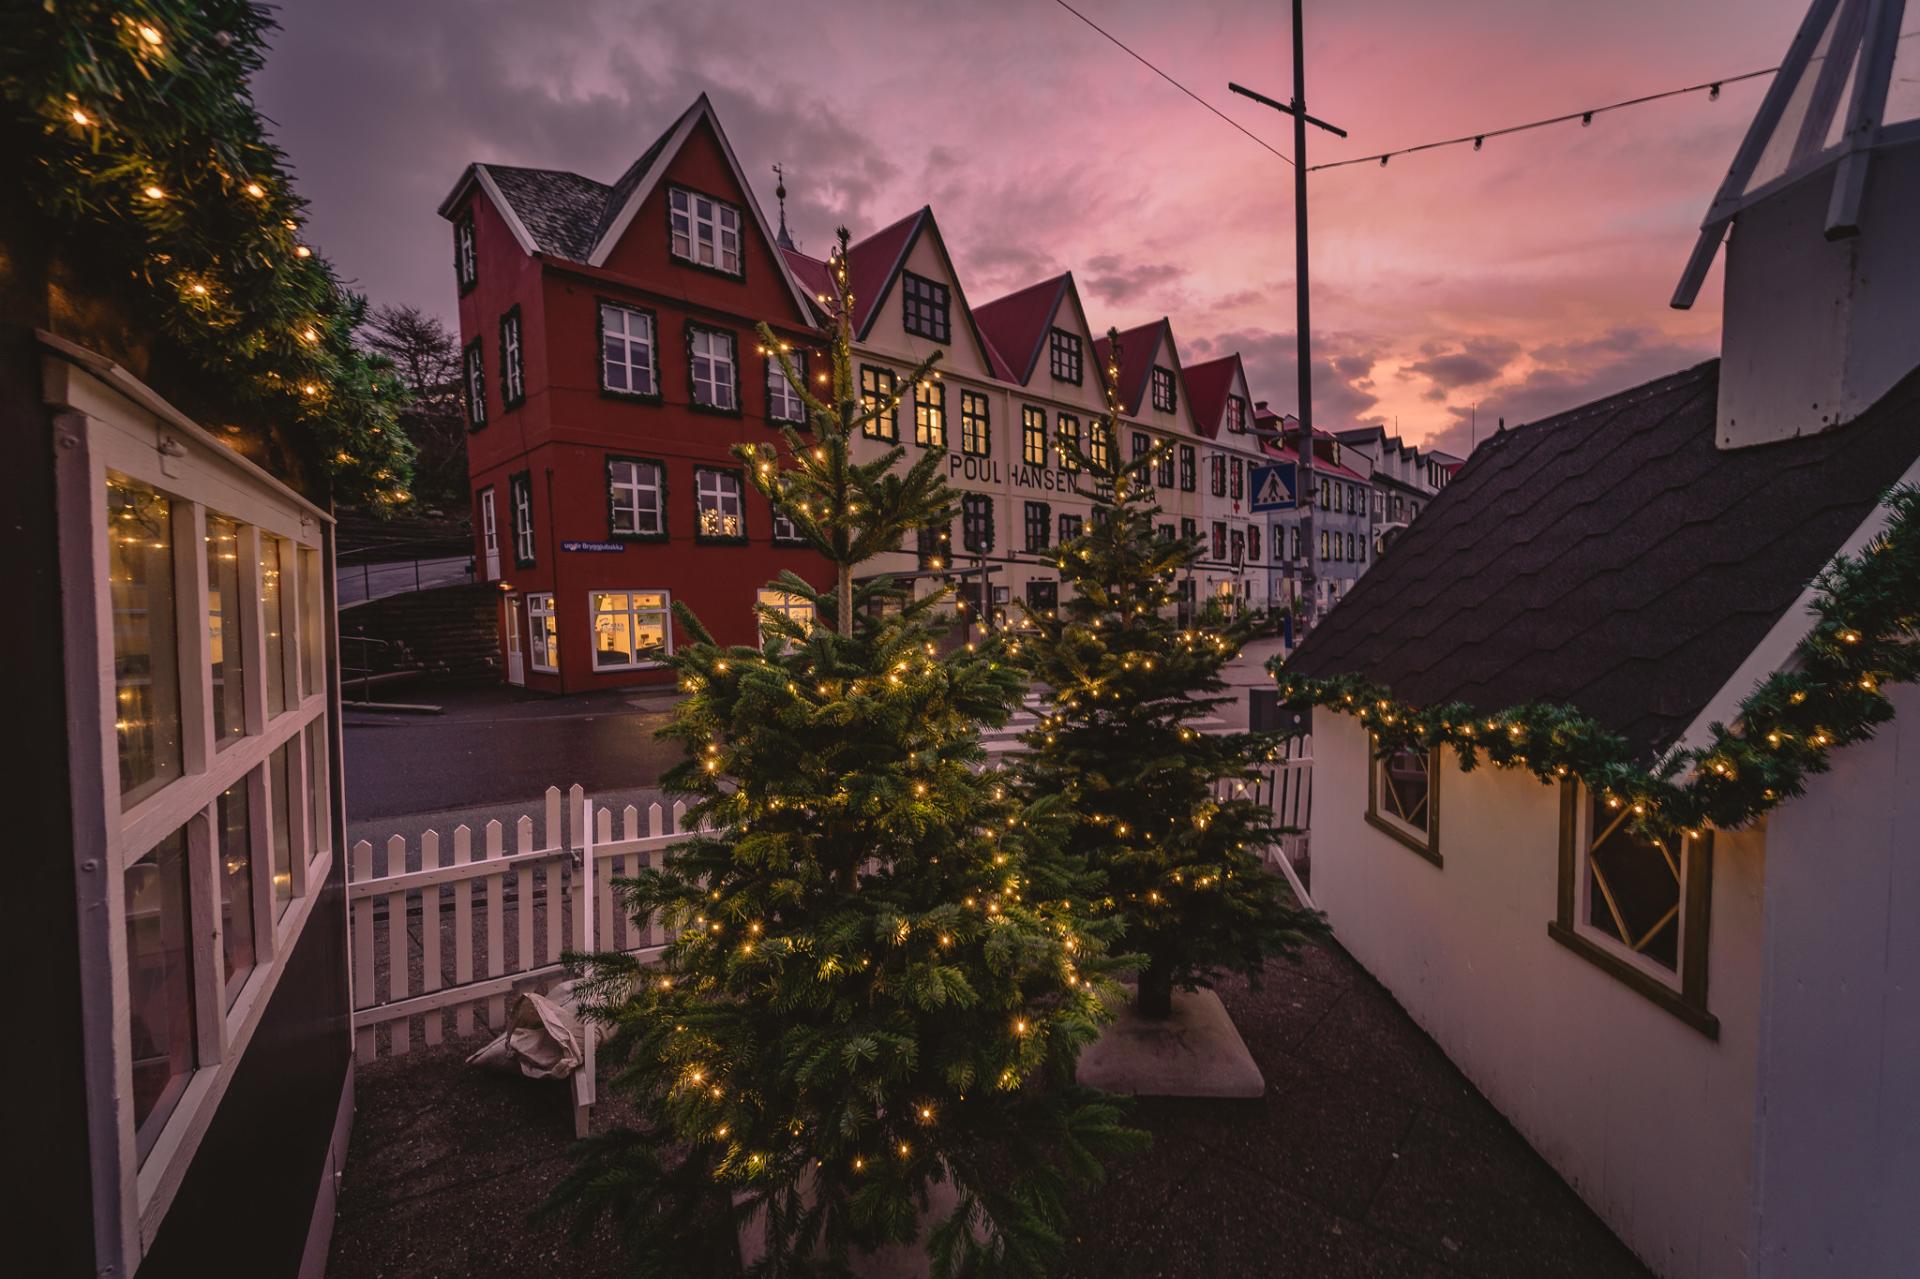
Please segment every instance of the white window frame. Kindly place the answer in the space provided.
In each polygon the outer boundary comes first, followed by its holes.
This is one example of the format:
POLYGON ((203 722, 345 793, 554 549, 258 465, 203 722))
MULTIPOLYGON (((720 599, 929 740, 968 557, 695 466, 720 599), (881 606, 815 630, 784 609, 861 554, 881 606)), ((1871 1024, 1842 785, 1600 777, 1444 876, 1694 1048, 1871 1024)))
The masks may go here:
POLYGON ((656 460, 617 456, 607 458, 607 474, 609 489, 609 533, 611 537, 658 538, 666 535, 666 490, 663 464, 656 460), (654 498, 654 528, 641 528, 640 521, 642 510, 639 495, 650 492, 654 498), (626 530, 617 528, 616 517, 624 509, 631 509, 633 528, 626 530), (623 482, 616 477, 616 469, 623 466, 634 467, 632 482, 623 482), (651 474, 650 482, 644 481, 645 474, 651 474), (623 506, 623 494, 628 502, 623 506))
POLYGON ((457 283, 463 294, 477 283, 477 250, 475 220, 474 213, 470 209, 456 224, 456 259, 457 283))
POLYGON ((332 662, 315 662, 311 689, 301 650, 311 633, 301 620, 317 596, 300 578, 281 584, 279 629, 287 636, 287 710, 268 719, 259 547, 264 537, 292 544, 288 572, 332 571, 324 529, 332 517, 207 433, 135 378, 89 352, 49 339, 46 398, 62 408, 55 420, 63 621, 68 647, 65 682, 73 735, 71 789, 79 914, 83 1045, 97 1268, 131 1274, 153 1241, 331 873, 340 821, 326 712, 338 688, 332 662), (109 470, 170 497, 175 647, 180 694, 180 773, 121 811, 115 734, 114 637, 105 495, 109 470), (130 963, 126 948, 125 872, 162 841, 185 830, 195 1064, 142 1158, 133 1123, 130 963), (205 531, 209 511, 241 524, 242 598, 222 606, 237 613, 244 663, 245 734, 214 749, 205 531), (253 866, 254 967, 228 999, 223 961, 217 809, 220 795, 241 783, 247 787, 253 866), (275 916, 273 901, 269 760, 284 748, 288 763, 289 903, 275 916), (325 804, 307 802, 310 788, 325 794, 325 804))
POLYGON ((524 403, 525 389, 520 311, 516 305, 503 315, 500 320, 502 355, 503 404, 510 409, 524 403))
POLYGON ((696 522, 695 529, 697 539, 730 541, 746 539, 747 529, 744 514, 744 482, 739 472, 730 469, 700 467, 695 469, 696 522), (739 524, 736 532, 711 532, 705 528, 705 517, 710 508, 723 521, 730 515, 739 524), (729 482, 733 486, 730 493, 727 487, 729 482))
POLYGON ((775 507, 772 514, 772 539, 776 544, 789 545, 803 544, 805 539, 796 522, 786 513, 775 507))
POLYGON ((532 477, 530 472, 521 473, 524 484, 515 484, 510 477, 509 484, 516 567, 531 566, 535 561, 536 546, 533 523, 532 500, 532 477))
POLYGON ((659 395, 659 353, 655 317, 649 310, 603 301, 599 304, 599 325, 600 349, 598 353, 601 389, 612 395, 643 397, 659 395), (615 367, 624 370, 627 387, 613 386, 608 371, 615 367), (608 341, 620 343, 619 359, 610 361, 607 349, 608 341), (637 349, 646 351, 646 364, 644 368, 633 359, 637 349), (645 374, 645 387, 635 385, 641 372, 645 374), (620 321, 617 330, 611 323, 616 317, 620 321))
POLYGON ((810 630, 818 621, 812 601, 792 592, 770 587, 762 587, 757 590, 755 618, 759 645, 764 648, 767 637, 759 608, 770 609, 791 620, 799 620, 810 630))
POLYGON ((669 190, 670 253, 675 257, 692 264, 738 277, 744 275, 742 210, 736 205, 685 187, 671 186, 669 190))
POLYGON ((674 650, 671 610, 671 593, 664 589, 633 588, 588 592, 588 631, 590 642, 590 669, 596 673, 654 669, 666 664, 661 661, 631 661, 623 663, 604 663, 599 660, 600 651, 597 642, 597 624, 602 614, 599 604, 601 599, 611 596, 625 596, 628 602, 623 612, 627 616, 630 635, 635 629, 636 620, 642 615, 659 617, 664 640, 663 653, 669 657, 674 650), (662 602, 658 608, 639 609, 632 602, 634 597, 641 594, 658 595, 662 602))
POLYGON ((463 351, 463 368, 466 384, 469 430, 476 431, 487 425, 486 389, 484 371, 484 352, 481 339, 477 336, 463 351))
POLYGON ((530 669, 547 673, 558 673, 559 667, 557 616, 553 592, 528 593, 525 597, 529 636, 528 658, 530 669), (553 625, 553 635, 550 643, 546 628, 541 625, 542 620, 553 625))
POLYGON ((731 332, 692 324, 688 332, 692 403, 702 408, 733 412, 739 409, 737 393, 738 380, 737 341, 731 332))
MULTIPOLYGON (((807 419, 806 407, 798 389, 787 377, 778 356, 771 354, 767 357, 768 418, 771 422, 804 423, 807 419)), ((805 376, 804 356, 798 352, 788 352, 801 375, 805 376)))

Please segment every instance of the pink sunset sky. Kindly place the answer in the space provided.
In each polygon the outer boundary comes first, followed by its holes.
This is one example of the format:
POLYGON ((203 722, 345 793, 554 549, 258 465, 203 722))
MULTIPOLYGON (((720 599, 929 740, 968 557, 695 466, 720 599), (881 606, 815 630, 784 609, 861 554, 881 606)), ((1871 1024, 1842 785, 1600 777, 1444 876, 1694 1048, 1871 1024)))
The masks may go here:
MULTIPOLYGON (((931 203, 973 303, 1069 267, 1098 328, 1169 316, 1186 360, 1241 350, 1257 397, 1294 408, 1292 186, 1287 166, 1139 65, 1051 0, 643 4, 628 0, 299 0, 280 11, 284 29, 255 89, 313 207, 312 236, 342 274, 377 303, 413 304, 450 317, 455 302, 447 229, 434 210, 469 160, 569 169, 609 182, 702 90, 709 93, 771 219, 774 161, 788 170, 788 219, 803 248, 823 254, 841 221, 859 236, 931 203)), ((1324 428, 1378 423, 1464 453, 1474 404, 1482 438, 1498 418, 1528 421, 1707 358, 1717 351, 1718 270, 1692 312, 1666 306, 1701 215, 1764 89, 1765 78, 1605 116, 1467 148, 1314 174, 1312 182, 1316 419, 1324 428)), ((1446 6, 1412 0, 1309 1, 1307 54, 1310 108, 1352 134, 1310 139, 1315 162, 1356 156, 1773 66, 1787 48, 1804 0, 1470 0, 1446 6)), ((1290 87, 1289 15, 1284 0, 1225 0, 1188 4, 1074 0, 1076 7, 1282 152, 1292 150, 1287 120, 1226 91, 1233 79, 1285 99, 1290 87)))

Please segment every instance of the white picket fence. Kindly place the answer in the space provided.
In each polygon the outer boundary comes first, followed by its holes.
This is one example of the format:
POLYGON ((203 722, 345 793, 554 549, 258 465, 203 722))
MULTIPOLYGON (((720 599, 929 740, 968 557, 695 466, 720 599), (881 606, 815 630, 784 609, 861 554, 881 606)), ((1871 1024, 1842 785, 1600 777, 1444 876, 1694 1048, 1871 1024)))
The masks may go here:
POLYGON ((1313 757, 1311 734, 1286 738, 1281 757, 1262 766, 1253 781, 1235 780, 1221 782, 1216 789, 1221 798, 1248 797, 1271 808, 1274 826, 1294 832, 1280 835, 1267 853, 1267 860, 1282 872, 1295 894, 1305 906, 1312 907, 1310 840, 1313 757))
POLYGON ((409 1052, 416 1023, 426 1046, 442 1043, 450 1015, 456 1037, 504 1027, 510 995, 526 989, 543 989, 563 979, 562 952, 608 948, 644 955, 663 944, 654 921, 635 921, 622 907, 611 882, 658 863, 668 845, 687 835, 684 803, 649 805, 644 815, 631 804, 616 813, 591 803, 577 784, 564 794, 555 786, 547 789, 539 842, 531 815, 514 822, 509 852, 502 823, 490 820, 478 833, 463 823, 446 837, 429 829, 413 849, 401 835, 387 839, 385 866, 376 875, 373 844, 363 840, 353 845, 349 889, 353 959, 355 1052, 361 1060, 409 1052))

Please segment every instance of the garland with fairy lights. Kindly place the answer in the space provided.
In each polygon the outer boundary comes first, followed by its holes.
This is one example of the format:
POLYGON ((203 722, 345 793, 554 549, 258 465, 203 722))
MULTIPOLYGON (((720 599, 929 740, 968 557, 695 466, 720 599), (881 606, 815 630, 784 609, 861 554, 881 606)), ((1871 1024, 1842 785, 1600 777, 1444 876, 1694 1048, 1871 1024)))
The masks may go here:
POLYGON ((1544 781, 1576 777, 1614 809, 1630 806, 1636 825, 1653 835, 1710 827, 1737 828, 1804 791, 1808 776, 1828 770, 1835 749, 1867 739, 1895 713, 1883 686, 1920 679, 1920 488, 1904 485, 1887 495, 1888 525, 1857 555, 1840 555, 1820 574, 1812 607, 1818 618, 1786 668, 1771 675, 1741 702, 1732 724, 1714 723, 1706 745, 1672 751, 1649 768, 1622 738, 1584 713, 1566 705, 1532 703, 1488 714, 1461 702, 1417 709, 1394 698, 1385 686, 1355 674, 1313 678, 1286 670, 1277 658, 1270 665, 1283 700, 1350 712, 1372 733, 1375 755, 1446 745, 1466 772, 1483 758, 1497 767, 1528 770, 1544 781))
POLYGON ((135 280, 137 304, 220 401, 302 437, 340 499, 388 510, 408 502, 414 448, 396 422, 407 394, 387 363, 358 350, 353 336, 365 313, 364 299, 343 289, 326 261, 299 239, 304 203, 293 191, 282 153, 268 139, 251 100, 248 79, 262 65, 265 36, 275 26, 265 7, 238 0, 125 0, 115 3, 64 0, 58 4, 9 4, 0 15, 0 95, 7 107, 0 134, 25 151, 19 172, 42 211, 73 239, 77 258, 135 280))

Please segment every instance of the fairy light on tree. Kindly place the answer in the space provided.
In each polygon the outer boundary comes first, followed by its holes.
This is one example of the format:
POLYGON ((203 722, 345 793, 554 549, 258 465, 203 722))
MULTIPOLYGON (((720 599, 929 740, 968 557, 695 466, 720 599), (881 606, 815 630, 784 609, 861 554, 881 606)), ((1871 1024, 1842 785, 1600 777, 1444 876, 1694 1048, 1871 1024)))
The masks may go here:
MULTIPOLYGON (((1157 503, 1149 475, 1172 445, 1163 441, 1145 455, 1119 463, 1108 450, 1082 452, 1078 441, 1063 434, 1058 440, 1094 510, 1081 535, 1061 545, 1055 562, 1072 595, 1050 611, 1027 610, 1033 633, 1019 641, 1018 657, 1049 691, 1049 708, 1025 739, 1029 749, 1017 764, 1025 794, 1064 796, 1074 814, 1070 848, 1106 877, 1105 903, 1124 928, 1120 949, 1145 954, 1137 1005, 1142 1016, 1168 1017, 1174 989, 1206 984, 1221 971, 1256 972, 1268 956, 1289 953, 1317 921, 1288 903, 1277 879, 1265 871, 1259 854, 1273 836, 1270 811, 1245 797, 1215 798, 1220 785, 1251 778, 1270 746, 1255 734, 1204 734, 1191 725, 1223 702, 1221 673, 1247 643, 1276 629, 1267 616, 1252 613, 1211 626, 1183 627, 1171 616, 1177 579, 1201 558, 1198 538, 1165 538, 1156 531, 1157 503)), ((1117 383, 1119 333, 1109 331, 1110 360, 1103 370, 1107 407, 1101 437, 1112 438, 1122 412, 1117 383)))
POLYGON ((953 507, 936 452, 899 471, 900 446, 864 463, 852 455, 861 427, 893 403, 862 404, 853 369, 845 231, 831 266, 829 391, 815 396, 778 338, 763 326, 760 341, 800 391, 810 428, 783 427, 782 447, 737 445, 745 474, 836 572, 828 590, 786 573, 775 587, 808 603, 818 623, 761 606, 762 647, 719 648, 684 604, 674 606, 683 641, 669 658, 686 693, 665 733, 688 750, 664 785, 696 800, 692 815, 706 827, 628 887, 629 908, 659 921, 671 938, 657 966, 643 971, 629 957, 594 956, 582 989, 589 1014, 610 1029, 604 1049, 640 1126, 592 1141, 556 1197, 619 1222, 638 1258, 670 1259, 675 1273, 733 1273, 736 1228, 764 1236, 772 1273, 835 1271, 868 1249, 916 1239, 928 1189, 946 1182, 958 1203, 925 1237, 942 1273, 1049 1273, 1064 1223, 1062 1188, 1098 1168, 1096 1156, 1142 1145, 1110 1100, 1071 1087, 1071 1063, 1118 998, 1106 945, 1115 929, 1088 910, 1098 881, 1064 852, 1064 824, 1050 806, 1023 804, 983 762, 979 728, 1007 722, 1026 685, 997 644, 938 657, 941 594, 915 599, 886 579, 857 579, 856 568, 953 507))

